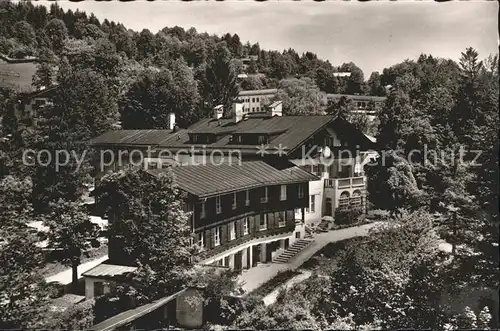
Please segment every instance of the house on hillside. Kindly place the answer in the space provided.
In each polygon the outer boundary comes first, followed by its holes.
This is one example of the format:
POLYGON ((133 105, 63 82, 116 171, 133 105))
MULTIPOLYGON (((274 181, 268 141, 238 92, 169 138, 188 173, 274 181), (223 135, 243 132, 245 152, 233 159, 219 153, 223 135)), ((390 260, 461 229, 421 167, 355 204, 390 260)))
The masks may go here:
MULTIPOLYGON (((197 263, 224 266, 239 270, 272 261, 280 254, 306 237, 308 227, 318 224, 324 215, 333 215, 336 208, 364 208, 366 204, 366 179, 363 168, 373 142, 346 121, 331 115, 319 116, 282 116, 280 101, 273 103, 267 112, 244 113, 242 103, 234 102, 232 118, 221 118, 222 109, 215 107, 213 117, 204 119, 185 129, 174 126, 168 130, 120 130, 108 132, 91 140, 91 145, 105 157, 97 167, 102 169, 96 177, 96 186, 100 177, 110 170, 117 170, 131 162, 145 167, 151 175, 155 176, 171 168, 181 191, 187 192, 186 209, 191 214, 192 228, 197 244, 204 249, 193 258, 197 263)), ((131 262, 111 237, 109 243, 109 261, 86 273, 87 297, 93 297, 92 288, 97 288, 101 291, 109 269, 118 270, 131 262)))
POLYGON ((277 89, 264 89, 260 90, 248 90, 240 91, 237 98, 243 105, 244 111, 249 113, 260 112, 266 112, 266 107, 270 102, 270 100, 277 94, 277 89))

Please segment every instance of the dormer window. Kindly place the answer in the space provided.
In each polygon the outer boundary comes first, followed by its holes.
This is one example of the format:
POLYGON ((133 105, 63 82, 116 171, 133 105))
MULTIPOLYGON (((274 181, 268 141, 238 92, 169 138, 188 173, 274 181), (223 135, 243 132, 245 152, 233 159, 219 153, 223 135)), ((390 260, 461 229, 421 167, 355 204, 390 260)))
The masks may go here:
POLYGON ((264 187, 264 193, 262 197, 261 198, 261 203, 267 203, 268 201, 268 187, 264 187))
POLYGON ((232 196, 232 208, 234 211, 237 207, 237 195, 235 191, 232 196))

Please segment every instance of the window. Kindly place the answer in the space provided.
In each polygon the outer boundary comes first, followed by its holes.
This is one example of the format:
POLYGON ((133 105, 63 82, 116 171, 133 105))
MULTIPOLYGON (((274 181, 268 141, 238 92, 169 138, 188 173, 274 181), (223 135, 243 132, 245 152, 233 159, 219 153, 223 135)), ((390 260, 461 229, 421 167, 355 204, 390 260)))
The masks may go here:
POLYGON ((264 194, 261 198, 261 203, 267 203, 268 201, 268 187, 264 187, 264 194))
POLYGON ((315 195, 311 195, 310 198, 310 206, 309 211, 312 213, 316 212, 315 211, 315 195))
POLYGON ((278 227, 284 227, 286 224, 286 218, 285 211, 280 211, 282 212, 278 212, 278 227))
POLYGON ((215 230, 214 233, 214 246, 216 246, 220 245, 220 227, 218 227, 213 230, 215 230))
POLYGON ((205 203, 203 200, 201 203, 200 218, 205 218, 206 216, 206 212, 205 203))
POLYGON ((249 232, 249 217, 247 217, 244 219, 243 230, 243 235, 247 235, 249 232))
POLYGON ((235 191, 232 196, 232 208, 234 211, 237 207, 237 195, 235 191))
POLYGON ((202 232, 196 234, 196 238, 197 242, 196 243, 199 248, 203 250, 204 248, 204 233, 202 232))
POLYGON ((216 196, 216 213, 219 214, 222 212, 221 203, 221 198, 220 196, 216 196))
POLYGON ((247 190, 246 189, 246 194, 245 205, 248 206, 250 205, 250 196, 249 192, 251 191, 247 190))
POLYGON ((303 184, 299 184, 298 189, 298 198, 303 198, 304 196, 304 186, 303 184))
POLYGON ((191 139, 193 143, 197 143, 198 137, 197 135, 193 135, 192 134, 191 139))
POLYGON ((267 228, 267 219, 268 215, 266 214, 262 214, 260 220, 260 230, 266 230, 267 228))
POLYGON ((229 234, 230 240, 232 240, 236 239, 236 230, 235 232, 236 226, 236 222, 233 222, 229 223, 229 234))
POLYGON ((318 174, 318 165, 312 165, 312 173, 316 175, 318 174))
POLYGON ((266 136, 261 136, 263 135, 259 136, 258 137, 258 143, 260 144, 264 144, 268 141, 266 141, 266 136))
POLYGON ((104 295, 104 286, 103 282, 99 281, 95 282, 94 283, 94 297, 96 297, 104 295))
POLYGON ((261 100, 258 98, 256 98, 256 101, 259 102, 261 100))
POLYGON ((281 189, 280 200, 283 201, 287 199, 287 186, 285 185, 281 185, 281 189))
POLYGON ((252 102, 255 102, 255 98, 252 98, 252 102))
POLYGON ((255 107, 252 107, 252 112, 256 111, 255 110, 255 107))

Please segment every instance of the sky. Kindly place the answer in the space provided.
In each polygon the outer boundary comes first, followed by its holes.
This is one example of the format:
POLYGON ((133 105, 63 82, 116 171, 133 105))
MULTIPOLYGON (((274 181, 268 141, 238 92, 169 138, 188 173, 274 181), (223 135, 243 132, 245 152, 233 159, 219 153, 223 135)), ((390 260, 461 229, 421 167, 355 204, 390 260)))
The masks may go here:
POLYGON ((441 3, 424 1, 360 2, 332 1, 319 2, 273 1, 262 2, 246 1, 195 1, 191 2, 161 1, 148 2, 139 0, 132 2, 102 2, 88 1, 76 2, 62 1, 58 2, 63 9, 82 10, 88 13, 93 12, 101 21, 105 18, 122 23, 128 28, 139 31, 146 28, 154 33, 166 26, 196 27, 197 31, 219 34, 237 33, 242 41, 259 42, 262 49, 282 51, 291 47, 300 54, 306 51, 317 53, 318 57, 329 61, 334 65, 352 61, 364 71, 366 78, 373 71, 378 71, 407 59, 417 58, 421 53, 457 60, 466 47, 474 47, 484 59, 491 53, 498 53, 498 1, 456 1, 441 3))

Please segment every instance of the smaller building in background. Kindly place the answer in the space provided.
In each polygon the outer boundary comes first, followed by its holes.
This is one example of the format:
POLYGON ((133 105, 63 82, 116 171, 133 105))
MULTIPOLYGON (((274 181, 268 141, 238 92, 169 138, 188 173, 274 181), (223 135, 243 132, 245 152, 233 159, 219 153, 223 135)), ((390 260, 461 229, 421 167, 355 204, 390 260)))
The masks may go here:
POLYGON ((278 89, 263 89, 261 90, 249 90, 241 91, 238 96, 238 100, 243 104, 243 109, 245 113, 265 112, 267 110, 266 107, 271 103, 271 99, 276 95, 278 89))
POLYGON ((36 118, 42 109, 53 104, 53 99, 56 92, 57 86, 53 86, 48 88, 43 88, 37 91, 26 93, 20 94, 18 102, 17 112, 17 116, 21 118, 36 118))
POLYGON ((333 76, 336 77, 350 77, 351 75, 351 73, 349 72, 337 72, 333 73, 333 76))
MULTIPOLYGON (((359 111, 367 111, 370 102, 373 102, 377 108, 381 107, 385 104, 386 97, 370 96, 359 95, 337 94, 326 94, 326 100, 328 104, 339 101, 343 97, 351 100, 359 111)), ((367 115, 376 115, 371 113, 367 113, 367 115)))

